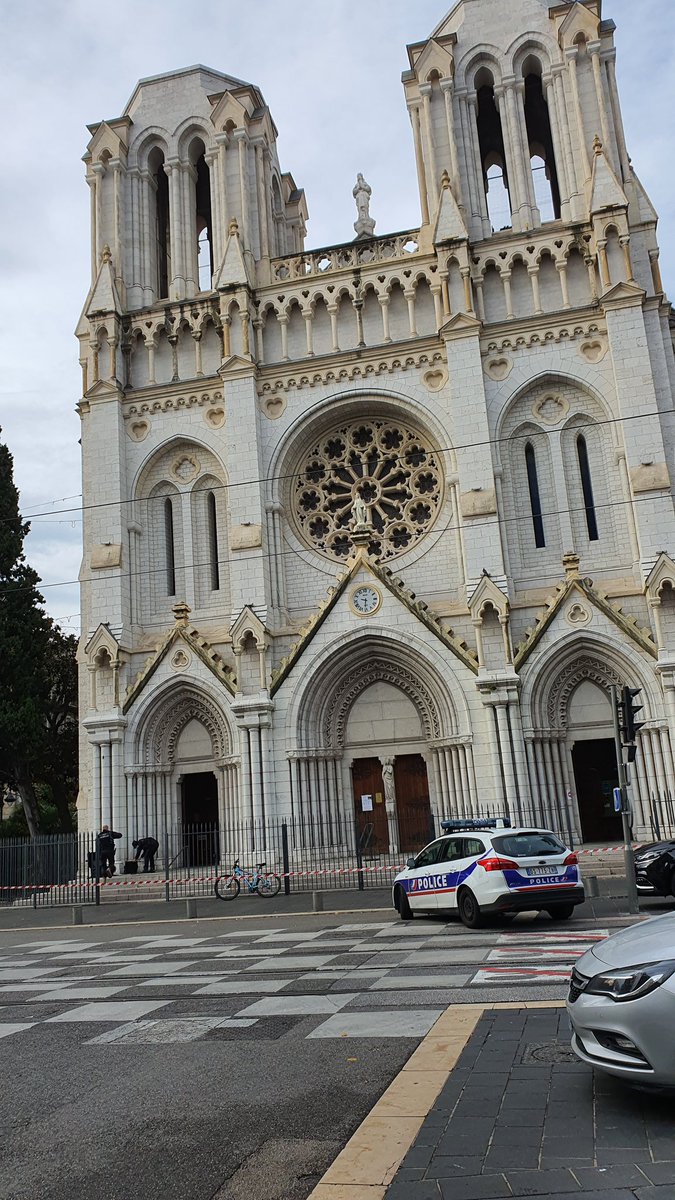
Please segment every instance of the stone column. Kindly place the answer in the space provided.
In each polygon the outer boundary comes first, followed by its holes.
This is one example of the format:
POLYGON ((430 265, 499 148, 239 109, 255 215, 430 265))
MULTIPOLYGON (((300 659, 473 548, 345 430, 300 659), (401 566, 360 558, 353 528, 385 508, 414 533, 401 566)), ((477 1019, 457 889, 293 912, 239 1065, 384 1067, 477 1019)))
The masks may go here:
POLYGON ((245 130, 239 129, 232 134, 238 147, 239 183, 241 215, 241 233, 242 247, 247 250, 251 250, 250 213, 249 208, 248 159, 248 136, 245 130))
POLYGON ((430 224, 430 217, 425 166, 423 150, 420 111, 420 105, 413 105, 410 109, 410 116, 413 129, 416 163, 420 196, 422 221, 422 226, 430 224))
POLYGON ((399 851, 400 841, 398 825, 394 771, 395 758, 391 757, 379 758, 382 765, 382 774, 388 829, 390 851, 396 855, 399 851))
POLYGON ((596 96, 600 118, 603 145, 611 166, 616 168, 617 164, 612 161, 614 157, 613 152, 614 147, 612 142, 606 102, 600 53, 601 49, 600 41, 589 42, 587 47, 591 60, 596 96))
POLYGON ((431 115, 431 106, 432 88, 431 84, 421 84, 419 89, 423 100, 424 121, 430 177, 428 183, 429 202, 433 213, 437 202, 437 191, 440 186, 436 160, 431 115))
POLYGON ((580 98, 577 75, 578 48, 569 48, 565 52, 572 86, 573 102, 576 119, 579 150, 584 172, 584 182, 589 181, 591 177, 591 167, 587 143, 583 113, 580 98))
POLYGON ((100 744, 101 799, 101 812, 102 824, 106 824, 113 828, 112 787, 111 744, 107 741, 100 744))
POLYGON ((440 81, 441 90, 444 98, 451 165, 450 175, 453 192, 458 202, 461 195, 461 184, 455 126, 453 98, 454 84, 452 78, 445 78, 440 81))
POLYGON ((570 197, 571 189, 568 179, 568 166, 559 123, 555 91, 555 85, 551 73, 542 77, 545 96, 550 121, 556 170, 559 186, 561 205, 561 217, 563 221, 570 221, 570 197))

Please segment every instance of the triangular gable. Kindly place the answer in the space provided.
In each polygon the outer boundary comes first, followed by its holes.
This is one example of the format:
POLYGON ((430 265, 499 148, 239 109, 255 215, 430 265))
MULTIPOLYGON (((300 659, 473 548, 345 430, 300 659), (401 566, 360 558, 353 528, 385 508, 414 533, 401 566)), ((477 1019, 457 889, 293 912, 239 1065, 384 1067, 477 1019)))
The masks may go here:
POLYGON ((651 597, 658 598, 666 583, 675 588, 675 561, 665 552, 661 552, 645 582, 644 588, 645 594, 651 597))
POLYGON ((621 281, 603 293, 601 298, 603 307, 606 308, 612 306, 620 307, 641 304, 646 296, 646 292, 635 283, 625 281, 621 281))
POLYGON ((644 651, 656 658, 659 653, 650 630, 639 627, 635 618, 624 614, 620 606, 614 604, 607 595, 596 589, 590 579, 582 578, 578 570, 578 558, 572 555, 567 557, 566 569, 567 579, 559 585, 546 602, 544 608, 534 626, 527 633, 525 639, 515 648, 514 665, 518 672, 527 660, 566 602, 572 594, 577 593, 589 602, 644 651))
POLYGON ((477 656, 464 642, 442 627, 423 602, 417 599, 392 572, 372 559, 364 548, 359 547, 352 558, 346 565, 347 569, 338 579, 335 586, 330 588, 327 595, 302 631, 298 640, 273 675, 270 691, 271 697, 275 694, 312 641, 358 572, 364 569, 382 584, 392 596, 398 600, 461 661, 476 675, 478 671, 477 656))
MULTIPOLYGON (((424 83, 429 78, 429 74, 433 71, 437 71, 442 78, 452 77, 454 66, 453 55, 448 48, 432 37, 423 47, 420 52, 416 53, 417 47, 411 47, 413 54, 413 67, 420 83, 424 83)), ((447 39, 449 47, 455 39, 447 39)))
POLYGON ((122 393, 120 387, 109 381, 105 380, 98 380, 89 388, 85 394, 86 400, 92 400, 99 399, 108 400, 114 398, 118 399, 122 397, 122 393))
POLYGON ((126 159, 128 147, 129 132, 132 122, 128 116, 111 121, 102 121, 96 124, 87 126, 92 136, 87 147, 86 160, 99 159, 106 153, 113 159, 126 159))
POLYGON ((93 662, 102 648, 108 652, 112 661, 118 661, 119 657, 120 645, 118 641, 107 624, 101 623, 86 644, 84 648, 84 653, 90 662, 93 662))
POLYGON ((230 636, 235 649, 242 644, 248 635, 252 636, 258 647, 266 646, 268 638, 268 630, 250 605, 245 605, 230 627, 230 636))
POLYGON ((600 8, 598 0, 576 0, 567 6, 567 11, 562 5, 559 13, 552 9, 552 15, 558 22, 558 34, 560 45, 564 47, 572 46, 579 34, 583 34, 587 40, 594 41, 599 38, 600 17, 600 8))
POLYGON ((174 627, 162 641, 153 655, 148 658, 142 670, 126 691, 122 712, 126 714, 134 704, 172 648, 180 641, 184 642, 190 649, 234 697, 236 689, 236 681, 232 672, 217 653, 201 635, 197 629, 188 625, 183 619, 179 619, 174 627))
POLYGON ((252 359, 246 359, 237 355, 230 355, 221 365, 218 369, 218 374, 224 379, 229 378, 238 374, 250 374, 255 373, 256 365, 252 359))
POLYGON ((594 143, 594 156, 591 187, 590 210, 591 214, 599 213, 609 209, 628 208, 628 199, 611 167, 599 138, 596 136, 594 143))
POLYGON ((442 185, 438 213, 434 235, 434 245, 447 241, 468 240, 468 232, 462 215, 452 190, 448 173, 444 172, 442 179, 442 185))
POLYGON ((509 609, 509 601, 507 596, 495 583, 488 572, 484 572, 468 602, 468 606, 472 616, 475 620, 481 617, 484 609, 487 605, 491 606, 502 616, 507 616, 509 609))
POLYGON ((447 339, 472 336, 474 337, 479 335, 482 329, 482 323, 476 318, 467 313, 459 312, 443 325, 439 331, 440 335, 447 339))

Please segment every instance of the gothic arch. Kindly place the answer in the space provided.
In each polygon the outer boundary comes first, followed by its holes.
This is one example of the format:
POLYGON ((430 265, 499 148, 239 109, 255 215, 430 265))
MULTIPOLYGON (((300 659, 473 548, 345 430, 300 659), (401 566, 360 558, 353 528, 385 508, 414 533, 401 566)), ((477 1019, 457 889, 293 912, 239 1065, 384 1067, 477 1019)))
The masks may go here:
POLYGON ((193 450, 197 454, 201 453, 206 460, 190 484, 206 473, 215 473, 220 481, 221 485, 227 486, 227 476, 221 459, 213 447, 202 441, 188 435, 178 435, 171 436, 154 448, 148 455, 139 468, 132 484, 131 493, 137 499, 142 499, 146 491, 148 478, 152 473, 154 468, 173 448, 177 451, 184 449, 193 450), (214 465, 218 468, 214 472, 214 465))
POLYGON ((628 684, 643 689, 646 720, 658 715, 662 707, 662 700, 657 692, 653 673, 645 669, 637 651, 631 653, 627 647, 619 644, 605 634, 600 638, 586 633, 583 637, 573 633, 549 647, 543 658, 531 664, 531 669, 524 673, 522 696, 523 723, 526 729, 567 731, 569 702, 577 686, 585 680, 589 680, 605 691, 628 684))
POLYGON ((362 693, 375 683, 388 683, 402 692, 412 701, 419 716, 425 739, 429 742, 460 733, 455 702, 442 678, 430 661, 421 654, 416 646, 400 644, 391 639, 366 634, 347 642, 338 649, 332 647, 310 677, 303 680, 294 733, 299 747, 322 747, 340 750, 344 748, 347 723, 352 706, 362 693))
POLYGON ((198 721, 209 734, 214 762, 221 761, 232 753, 232 737, 226 718, 215 702, 204 692, 193 685, 186 683, 167 691, 155 701, 140 722, 135 736, 136 762, 149 767, 161 767, 166 770, 174 768, 176 761, 176 750, 181 733, 192 719, 198 721))

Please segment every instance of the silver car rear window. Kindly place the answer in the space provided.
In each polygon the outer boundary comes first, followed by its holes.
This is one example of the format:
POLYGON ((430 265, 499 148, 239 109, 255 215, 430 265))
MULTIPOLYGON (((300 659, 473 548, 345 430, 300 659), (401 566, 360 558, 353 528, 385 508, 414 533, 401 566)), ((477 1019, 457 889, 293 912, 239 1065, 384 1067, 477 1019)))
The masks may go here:
POLYGON ((493 846, 498 853, 512 857, 521 858, 558 855, 564 852, 566 848, 554 834, 535 831, 526 831, 493 838, 493 846))

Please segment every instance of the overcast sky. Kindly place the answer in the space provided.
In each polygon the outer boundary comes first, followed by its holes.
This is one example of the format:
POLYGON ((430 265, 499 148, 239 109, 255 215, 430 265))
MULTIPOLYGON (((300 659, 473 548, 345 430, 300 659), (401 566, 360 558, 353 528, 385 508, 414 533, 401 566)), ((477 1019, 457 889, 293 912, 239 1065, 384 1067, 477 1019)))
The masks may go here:
MULTIPOLYGON (((306 191, 310 214, 307 248, 351 239, 355 215, 351 189, 360 170, 374 189, 371 209, 379 234, 414 227, 420 221, 411 134, 399 76, 407 66, 406 43, 424 39, 452 5, 446 0, 267 0, 203 0, 195 7, 178 0, 115 0, 114 6, 98 6, 90 0, 6 0, 1 4, 0 97, 4 117, 0 139, 3 167, 0 207, 0 426, 13 454, 23 513, 52 513, 33 520, 26 552, 43 579, 48 610, 69 631, 79 629, 78 575, 81 528, 77 512, 55 514, 80 502, 79 421, 74 409, 81 392, 74 330, 86 295, 89 276, 89 198, 81 160, 88 138, 86 124, 120 115, 138 78, 199 62, 259 85, 280 131, 279 148, 282 165, 306 191)), ((629 151, 661 218, 662 265, 669 294, 675 294, 675 137, 672 120, 675 73, 675 4, 667 0, 604 0, 603 15, 617 22, 618 72, 629 151)), ((489 0, 507 21, 511 0, 489 0)))

